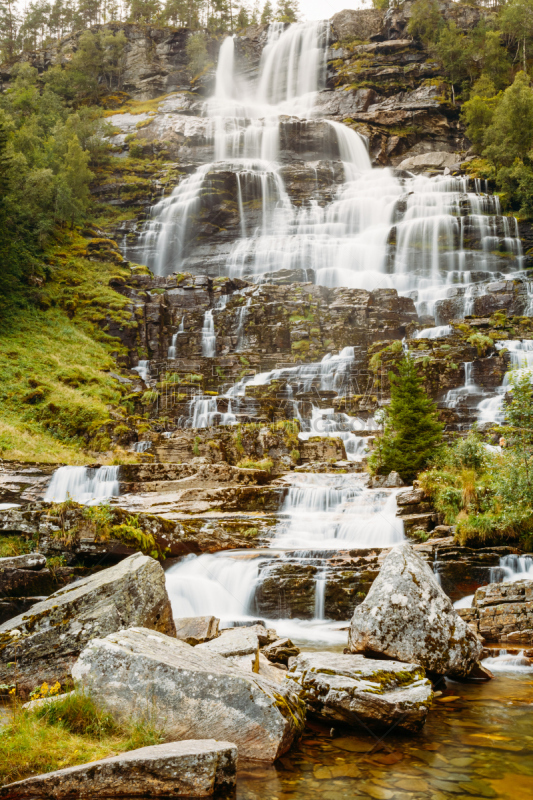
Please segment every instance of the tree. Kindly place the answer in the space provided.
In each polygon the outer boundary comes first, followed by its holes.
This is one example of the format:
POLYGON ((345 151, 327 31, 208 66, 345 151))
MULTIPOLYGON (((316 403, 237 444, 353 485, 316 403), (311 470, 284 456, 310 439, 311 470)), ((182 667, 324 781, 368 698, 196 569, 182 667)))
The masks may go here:
POLYGON ((244 5, 240 7, 239 12, 236 19, 236 23, 237 31, 246 28, 250 23, 248 9, 244 5))
POLYGON ((508 53, 502 41, 501 33, 496 31, 487 31, 482 42, 482 57, 483 73, 489 77, 497 88, 502 88, 508 85, 510 73, 510 65, 508 53))
POLYGON ((139 23, 148 23, 152 22, 157 18, 161 11, 161 6, 159 0, 127 0, 128 10, 129 8, 128 19, 129 21, 139 23))
POLYGON ((466 133, 478 153, 482 152, 486 131, 492 122, 495 110, 500 98, 492 81, 487 75, 482 75, 472 88, 470 99, 463 104, 461 113, 462 119, 466 126, 466 133))
POLYGON ((71 226, 84 219, 90 197, 89 188, 90 180, 94 177, 88 166, 90 154, 82 149, 77 137, 74 136, 69 140, 64 160, 64 165, 58 176, 58 181, 55 212, 56 219, 60 222, 70 222, 71 226))
POLYGON ((206 45, 205 36, 201 33, 196 33, 189 36, 186 46, 186 50, 188 58, 188 65, 193 78, 195 78, 200 75, 210 62, 206 45))
POLYGON ((0 52, 1 60, 12 59, 16 51, 17 26, 19 21, 15 11, 16 6, 13 0, 0 0, 0 52))
POLYGON ((391 471, 397 471, 404 480, 410 483, 435 454, 435 447, 441 443, 443 426, 438 420, 435 404, 427 395, 418 376, 414 360, 408 356, 398 362, 397 374, 389 373, 391 388, 391 402, 386 414, 385 426, 378 459, 371 459, 371 467, 383 474, 387 474, 391 471))
POLYGON ((455 103, 455 91, 454 87, 469 76, 469 71, 472 61, 472 43, 457 26, 454 22, 449 22, 442 30, 437 42, 432 48, 437 58, 441 63, 450 81, 452 88, 452 96, 455 103))
POLYGON ((491 125, 486 130, 484 141, 486 146, 483 154, 496 166, 511 166, 517 158, 522 160, 527 156, 533 145, 533 94, 528 77, 525 72, 521 71, 516 76, 512 85, 506 89, 496 107, 491 125))
POLYGON ((426 44, 434 41, 438 38, 439 30, 442 24, 442 16, 438 5, 437 0, 416 0, 411 9, 411 16, 408 23, 407 29, 410 35, 426 44))
POLYGON ((270 0, 266 0, 266 2, 263 8, 260 20, 262 24, 267 25, 272 22, 273 14, 272 4, 271 6, 270 0))
POLYGON ((531 372, 527 371, 519 371, 516 375, 511 377, 512 398, 505 411, 505 418, 509 426, 507 434, 508 443, 518 454, 524 465, 527 483, 531 487, 531 462, 533 455, 533 392, 531 382, 531 372))
POLYGON ((280 22, 287 23, 293 23, 298 20, 299 12, 298 0, 279 0, 275 19, 280 22))
POLYGON ((521 50, 522 70, 527 73, 527 54, 533 41, 533 0, 512 0, 503 6, 499 19, 502 31, 512 40, 518 44, 517 57, 521 50))

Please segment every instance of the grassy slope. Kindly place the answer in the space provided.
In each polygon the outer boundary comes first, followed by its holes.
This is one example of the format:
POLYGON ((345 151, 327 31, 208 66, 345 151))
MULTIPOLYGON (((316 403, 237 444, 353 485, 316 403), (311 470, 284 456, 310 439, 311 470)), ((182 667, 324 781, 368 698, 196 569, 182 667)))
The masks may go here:
POLYGON ((115 421, 128 412, 119 406, 124 390, 108 371, 117 369, 113 355, 121 352, 122 345, 105 334, 97 323, 108 314, 125 325, 131 324, 129 312, 124 312, 127 300, 107 286, 112 275, 126 275, 130 272, 110 262, 91 261, 85 258, 87 241, 74 232, 65 235, 50 248, 47 257, 51 270, 51 278, 42 291, 40 306, 14 309, 9 318, 4 320, 0 334, 0 455, 3 459, 48 462, 82 463, 87 461, 87 450, 104 450, 109 442, 97 431, 110 422, 110 411, 115 421))

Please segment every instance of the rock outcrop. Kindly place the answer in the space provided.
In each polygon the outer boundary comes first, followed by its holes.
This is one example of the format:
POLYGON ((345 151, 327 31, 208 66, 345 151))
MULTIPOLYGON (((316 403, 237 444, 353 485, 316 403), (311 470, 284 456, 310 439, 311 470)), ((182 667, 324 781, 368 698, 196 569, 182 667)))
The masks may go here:
POLYGON ((135 796, 176 797, 203 797, 233 790, 236 784, 237 748, 230 742, 205 739, 169 743, 146 747, 77 766, 34 776, 18 782, 7 785, 0 789, 0 800, 16 800, 24 798, 52 798, 59 800, 75 797, 91 798, 135 796))
POLYGON ((51 683, 69 681, 71 667, 83 649, 92 638, 108 634, 133 625, 140 625, 175 637, 175 629, 163 571, 159 563, 150 557, 137 553, 118 564, 60 590, 32 607, 30 611, 12 619, 0 626, 0 683, 17 684, 20 691, 24 693, 45 682, 51 683))
POLYGON ((175 618, 176 632, 176 638, 185 642, 190 645, 194 646, 211 640, 215 638, 219 635, 219 620, 213 616, 205 616, 203 617, 175 618))
POLYGON ((468 675, 482 654, 482 643, 456 612, 449 599, 438 585, 430 568, 407 543, 393 548, 384 560, 379 574, 364 601, 356 608, 350 624, 349 643, 351 651, 369 656, 375 655, 420 665, 435 674, 462 677, 468 675))
POLYGON ((472 608, 458 610, 463 619, 487 641, 497 641, 520 644, 533 644, 533 580, 521 580, 514 582, 507 582, 492 584, 477 589, 475 593, 472 608))
POLYGON ((433 698, 432 684, 425 676, 424 669, 418 665, 364 658, 363 656, 326 652, 304 653, 293 659, 287 676, 288 683, 295 682, 301 691, 300 695, 305 700, 309 714, 329 722, 334 721, 354 726, 369 725, 389 728, 393 726, 412 732, 420 730, 423 726, 433 698))
POLYGON ((192 647, 183 642, 144 628, 131 628, 101 639, 93 639, 81 654, 72 671, 73 677, 87 686, 97 701, 102 703, 118 718, 149 716, 172 739, 202 738, 207 735, 230 740, 237 745, 240 756, 271 762, 285 753, 304 728, 305 704, 287 687, 273 683, 240 668, 219 655, 207 652, 204 645, 192 647))

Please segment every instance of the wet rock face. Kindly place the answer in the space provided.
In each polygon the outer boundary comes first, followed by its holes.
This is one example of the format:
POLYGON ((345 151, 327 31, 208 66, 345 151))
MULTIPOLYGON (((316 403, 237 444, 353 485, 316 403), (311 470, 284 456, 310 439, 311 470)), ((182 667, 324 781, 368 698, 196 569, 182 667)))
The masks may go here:
POLYGON ((59 799, 82 795, 87 798, 93 798, 122 796, 195 797, 204 797, 232 790, 236 784, 237 750, 235 744, 207 739, 175 742, 141 748, 123 754, 36 776, 4 786, 0 791, 1 800, 12 800, 26 798, 55 798, 59 799))
POLYGON ((408 544, 394 547, 384 560, 379 574, 363 603, 355 609, 350 626, 349 645, 352 652, 370 655, 375 654, 421 665, 428 670, 441 675, 464 676, 468 674, 481 655, 482 647, 480 642, 455 611, 450 601, 436 582, 431 570, 408 544))
POLYGON ((292 660, 287 679, 290 685, 294 681, 306 703, 309 713, 321 720, 338 722, 358 727, 362 724, 387 728, 392 726, 411 732, 418 732, 423 726, 433 698, 432 683, 426 679, 424 670, 418 665, 371 659, 356 655, 325 652, 321 653, 305 653, 292 660))
POLYGON ((13 663, 17 663, 17 682, 22 692, 27 692, 46 681, 50 684, 69 679, 72 665, 89 640, 96 636, 104 636, 129 624, 139 624, 175 636, 175 629, 170 604, 166 591, 163 570, 156 560, 138 553, 126 559, 119 564, 80 581, 75 586, 62 589, 32 607, 30 611, 12 619, 0 626, 0 682, 9 684, 14 682, 13 663))
POLYGON ((206 645, 190 646, 180 641, 143 628, 131 628, 101 639, 93 640, 83 652, 73 669, 73 677, 88 686, 97 701, 101 702, 119 719, 147 715, 174 740, 212 736, 218 739, 229 739, 235 743, 241 757, 271 762, 286 752, 303 729, 306 707, 288 687, 275 684, 241 669, 222 656, 205 652, 206 645))
POLYGON ((533 643, 533 581, 523 580, 521 581, 493 584, 477 589, 474 599, 472 609, 464 610, 471 613, 464 616, 487 641, 494 641, 525 643, 533 643))

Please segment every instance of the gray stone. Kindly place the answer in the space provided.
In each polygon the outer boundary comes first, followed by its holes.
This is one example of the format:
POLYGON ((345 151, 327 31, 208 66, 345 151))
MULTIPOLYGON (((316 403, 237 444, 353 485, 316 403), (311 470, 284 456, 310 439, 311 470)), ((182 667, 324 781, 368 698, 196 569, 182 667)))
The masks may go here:
POLYGON ((37 553, 32 553, 13 557, 0 558, 0 571, 7 570, 25 569, 26 570, 40 570, 46 567, 46 558, 44 555, 37 553))
POLYGON ((244 627, 226 629, 221 632, 220 636, 198 646, 199 651, 220 655, 224 657, 252 655, 258 653, 260 644, 257 633, 252 628, 244 627))
POLYGON ((366 40, 373 36, 381 34, 383 24, 383 11, 376 9, 345 9, 333 15, 330 21, 333 30, 339 40, 349 40, 354 38, 366 40))
POLYGON ((442 169, 456 165, 460 158, 457 154, 442 151, 425 153, 415 156, 410 157, 405 159, 398 165, 400 169, 413 169, 417 170, 430 169, 442 169))
POLYGON ((284 638, 276 641, 267 647, 263 648, 262 652, 269 661, 276 663, 287 665, 289 657, 297 656, 300 652, 300 649, 294 645, 289 638, 284 638))
POLYGON ((384 559, 380 572, 364 601, 355 610, 350 624, 349 643, 351 651, 369 656, 376 655, 420 665, 436 674, 462 677, 468 674, 481 655, 482 646, 475 634, 458 614, 436 581, 432 570, 407 543, 393 548, 384 559))
POLYGON ((85 685, 97 701, 103 704, 118 719, 149 717, 170 738, 177 740, 210 736, 235 742, 241 756, 271 762, 285 753, 303 729, 305 718, 305 705, 288 687, 277 685, 235 665, 229 660, 206 650, 204 645, 193 646, 159 633, 141 628, 131 628, 108 636, 104 639, 92 639, 72 669, 73 678, 85 685))
POLYGON ((305 700, 309 713, 323 719, 358 726, 362 723, 389 727, 393 725, 397 728, 415 732, 423 726, 433 698, 432 684, 425 676, 424 669, 418 665, 364 658, 364 656, 326 652, 307 652, 291 660, 291 667, 287 675, 289 685, 294 682, 301 690, 300 696, 305 700))
POLYGON ((43 683, 63 682, 70 677, 70 668, 89 640, 136 624, 174 636, 175 630, 171 608, 165 586, 165 577, 161 565, 153 559, 138 552, 114 566, 62 588, 43 601, 36 604, 27 612, 19 615, 0 626, 0 683, 12 683, 14 678, 13 661, 17 666, 17 681, 21 691, 26 692, 43 683))
POLYGON ((174 620, 176 627, 176 638, 180 639, 193 646, 213 639, 219 635, 219 620, 213 616, 205 616, 201 617, 177 618, 174 620))
POLYGON ((0 799, 7 800, 18 798, 66 798, 79 797, 88 798, 136 796, 175 797, 205 797, 223 790, 232 790, 236 784, 237 748, 232 742, 204 739, 169 743, 146 747, 81 765, 31 777, 18 782, 9 784, 0 789, 0 799))

